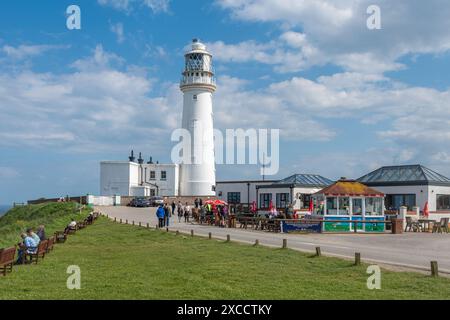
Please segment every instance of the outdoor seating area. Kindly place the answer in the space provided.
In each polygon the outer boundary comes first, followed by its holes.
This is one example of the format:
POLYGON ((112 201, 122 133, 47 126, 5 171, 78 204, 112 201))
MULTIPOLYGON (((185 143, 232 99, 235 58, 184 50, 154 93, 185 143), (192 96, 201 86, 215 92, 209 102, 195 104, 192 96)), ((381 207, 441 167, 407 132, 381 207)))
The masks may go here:
POLYGON ((414 217, 406 216, 406 221, 405 232, 421 232, 444 233, 449 233, 449 217, 441 218, 439 221, 437 220, 420 217, 417 219, 412 218, 414 217))
POLYGON ((26 246, 26 242, 24 242, 12 247, 0 249, 0 275, 5 276, 13 271, 13 266, 19 264, 38 264, 39 261, 44 259, 46 255, 52 252, 56 243, 64 243, 67 239, 69 234, 74 234, 88 225, 92 225, 94 221, 98 218, 100 214, 96 212, 91 212, 85 220, 79 222, 74 226, 68 227, 63 231, 57 231, 49 238, 41 239, 37 247, 32 247, 26 246), (16 258, 16 251, 18 256, 16 258))

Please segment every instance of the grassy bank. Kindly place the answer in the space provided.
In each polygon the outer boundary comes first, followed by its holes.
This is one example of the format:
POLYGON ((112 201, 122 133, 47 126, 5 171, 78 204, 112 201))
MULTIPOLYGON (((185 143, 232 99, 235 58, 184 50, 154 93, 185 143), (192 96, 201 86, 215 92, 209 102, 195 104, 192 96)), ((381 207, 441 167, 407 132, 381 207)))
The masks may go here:
POLYGON ((87 215, 89 211, 85 211, 80 214, 78 208, 80 207, 75 203, 70 202, 66 203, 51 203, 36 205, 21 206, 13 208, 7 212, 4 216, 0 217, 0 248, 11 246, 15 245, 20 239, 20 233, 24 231, 29 227, 36 227, 42 224, 45 225, 46 229, 47 235, 51 235, 58 230, 62 230, 70 221, 72 217, 78 220, 84 219, 87 215))
POLYGON ((450 299, 450 280, 443 278, 436 279, 415 273, 397 273, 382 270, 382 290, 368 290, 366 286, 367 277, 365 265, 354 267, 350 261, 324 257, 316 258, 292 250, 273 249, 187 236, 114 223, 102 217, 95 224, 69 237, 68 242, 56 246, 54 251, 39 265, 16 267, 11 275, 0 279, 0 299, 191 299, 419 299, 450 299), (81 290, 67 290, 66 285, 67 277, 66 270, 69 265, 78 265, 81 269, 81 290))

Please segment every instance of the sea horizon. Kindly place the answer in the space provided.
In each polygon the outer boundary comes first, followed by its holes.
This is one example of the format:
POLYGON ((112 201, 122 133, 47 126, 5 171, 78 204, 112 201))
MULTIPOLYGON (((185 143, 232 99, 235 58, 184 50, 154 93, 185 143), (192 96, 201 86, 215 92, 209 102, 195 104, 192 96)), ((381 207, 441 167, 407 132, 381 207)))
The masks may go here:
POLYGON ((0 205, 0 216, 4 215, 8 210, 12 208, 12 206, 10 205, 0 205))

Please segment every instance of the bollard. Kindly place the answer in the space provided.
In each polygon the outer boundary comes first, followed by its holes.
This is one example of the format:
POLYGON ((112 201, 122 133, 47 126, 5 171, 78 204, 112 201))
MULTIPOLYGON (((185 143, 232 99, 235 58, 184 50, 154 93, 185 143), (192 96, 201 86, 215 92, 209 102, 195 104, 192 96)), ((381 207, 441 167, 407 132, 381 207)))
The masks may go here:
POLYGON ((438 267, 438 262, 436 261, 431 261, 431 274, 433 277, 437 277, 439 276, 438 267))
POLYGON ((132 225, 134 226, 135 225, 135 221, 132 221, 132 225))
POLYGON ((120 219, 120 224, 122 224, 122 219, 120 219))
POLYGON ((283 243, 282 248, 285 249, 287 248, 287 239, 283 239, 283 243))
POLYGON ((116 222, 116 216, 114 219, 114 222, 116 222))
POLYGON ((191 230, 191 237, 194 237, 194 230, 191 230))
POLYGON ((128 224, 128 220, 126 220, 126 224, 128 224))
POLYGON ((169 232, 169 228, 167 226, 166 228, 166 232, 169 232))
POLYGON ((229 233, 227 236, 227 240, 225 241, 230 242, 231 239, 229 233))
POLYGON ((316 256, 321 256, 321 248, 320 247, 316 247, 316 256))
POLYGON ((255 244, 253 245, 258 246, 259 245, 259 241, 257 238, 255 241, 255 244))
POLYGON ((357 252, 356 254, 355 252, 355 266, 356 266, 360 265, 361 259, 361 254, 357 252))
POLYGON ((148 228, 150 227, 148 222, 146 225, 147 229, 148 228))
POLYGON ((208 235, 209 240, 213 239, 212 238, 212 234, 210 231, 208 235))
POLYGON ((141 222, 139 222, 139 227, 141 227, 141 222))
POLYGON ((176 230, 176 235, 179 235, 179 230, 176 230))

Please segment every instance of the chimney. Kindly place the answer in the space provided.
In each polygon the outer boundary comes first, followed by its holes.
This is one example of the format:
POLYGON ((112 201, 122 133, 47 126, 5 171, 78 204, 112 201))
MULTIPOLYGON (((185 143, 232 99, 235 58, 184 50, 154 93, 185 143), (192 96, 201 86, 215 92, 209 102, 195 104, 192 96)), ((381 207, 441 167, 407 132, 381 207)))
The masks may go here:
POLYGON ((147 164, 153 164, 153 159, 151 156, 148 163, 147 161, 147 164))
POLYGON ((134 162, 135 161, 134 152, 135 151, 131 150, 131 154, 129 158, 130 163, 131 162, 134 162))
POLYGON ((144 162, 143 158, 142 160, 142 155, 140 151, 138 161, 139 164, 143 164, 144 162))

